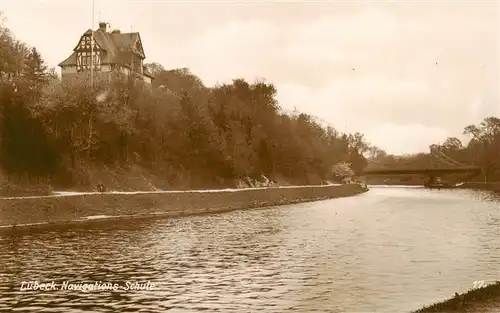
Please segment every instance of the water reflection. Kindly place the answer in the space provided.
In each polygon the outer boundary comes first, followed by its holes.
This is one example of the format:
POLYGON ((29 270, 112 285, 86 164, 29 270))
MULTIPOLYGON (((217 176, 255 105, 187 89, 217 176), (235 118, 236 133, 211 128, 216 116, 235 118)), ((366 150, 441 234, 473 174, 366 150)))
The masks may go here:
POLYGON ((51 312, 135 312, 141 309, 152 312, 252 312, 260 310, 267 312, 405 312, 471 288, 473 281, 482 280, 489 282, 499 279, 498 264, 500 260, 499 238, 500 212, 498 198, 492 193, 465 190, 431 191, 420 188, 374 188, 368 193, 355 197, 262 210, 154 221, 130 221, 35 232, 31 234, 0 234, 0 253, 3 257, 0 273, 0 311, 13 307, 36 313, 49 308, 51 312), (22 280, 86 282, 100 281, 123 284, 127 281, 143 282, 150 281, 158 284, 156 290, 79 292, 67 290, 51 291, 19 291, 22 280))

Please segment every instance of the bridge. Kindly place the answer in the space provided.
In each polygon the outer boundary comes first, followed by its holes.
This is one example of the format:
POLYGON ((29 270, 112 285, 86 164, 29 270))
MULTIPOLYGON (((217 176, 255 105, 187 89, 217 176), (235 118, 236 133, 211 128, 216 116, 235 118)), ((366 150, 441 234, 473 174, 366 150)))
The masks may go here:
POLYGON ((477 167, 470 166, 468 167, 444 168, 432 168, 410 169, 402 169, 398 168, 390 169, 368 169, 363 171, 359 176, 376 175, 409 175, 414 174, 434 176, 442 176, 446 174, 473 174, 478 175, 481 173, 481 169, 477 167))
POLYGON ((463 180, 468 180, 482 173, 481 168, 474 166, 469 166, 459 162, 446 155, 442 150, 432 145, 430 153, 427 157, 429 162, 427 166, 419 168, 411 165, 412 161, 403 163, 403 167, 398 167, 388 168, 385 166, 365 169, 362 173, 358 174, 361 176, 390 175, 418 175, 427 176, 430 180, 434 180, 438 177, 446 175, 457 174, 468 174, 463 180))

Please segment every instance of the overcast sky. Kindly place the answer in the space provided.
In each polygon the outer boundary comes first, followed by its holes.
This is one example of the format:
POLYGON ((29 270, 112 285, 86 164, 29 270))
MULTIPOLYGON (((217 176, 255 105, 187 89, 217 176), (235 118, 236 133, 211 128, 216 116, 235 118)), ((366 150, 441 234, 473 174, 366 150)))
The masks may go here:
MULTIPOLYGON (((110 22, 112 28, 140 32, 148 62, 159 62, 167 68, 188 67, 209 86, 239 77, 252 81, 261 77, 277 86, 281 106, 319 116, 341 131, 363 132, 369 141, 391 153, 411 153, 428 150, 430 144, 442 141, 448 136, 460 135, 465 125, 480 122, 485 116, 500 115, 500 4, 493 2, 410 2, 404 3, 320 2, 222 1, 141 1, 95 0, 95 29, 99 20, 110 22)), ((4 11, 8 26, 19 39, 38 48, 51 67, 69 56, 81 35, 92 25, 92 1, 46 0, 0 0, 0 11, 4 11)))

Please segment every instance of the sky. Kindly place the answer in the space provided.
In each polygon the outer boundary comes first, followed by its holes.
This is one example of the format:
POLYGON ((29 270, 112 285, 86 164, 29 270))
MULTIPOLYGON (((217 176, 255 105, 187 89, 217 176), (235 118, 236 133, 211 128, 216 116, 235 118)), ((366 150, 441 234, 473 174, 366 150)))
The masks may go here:
MULTIPOLYGON (((95 0, 94 29, 100 20, 110 23, 112 29, 140 32, 146 55, 146 62, 158 62, 168 69, 187 67, 208 86, 242 77, 250 81, 263 78, 277 87, 280 106, 314 115, 343 132, 362 132, 370 143, 394 154, 428 152, 430 144, 442 142, 450 135, 466 140, 461 134, 465 126, 478 123, 486 116, 500 116, 500 2, 428 1, 371 2, 345 1, 157 1, 95 0)), ((18 39, 38 48, 49 65, 54 67, 71 54, 81 35, 92 26, 92 0, 0 0, 0 9, 7 19, 6 24, 18 39)))

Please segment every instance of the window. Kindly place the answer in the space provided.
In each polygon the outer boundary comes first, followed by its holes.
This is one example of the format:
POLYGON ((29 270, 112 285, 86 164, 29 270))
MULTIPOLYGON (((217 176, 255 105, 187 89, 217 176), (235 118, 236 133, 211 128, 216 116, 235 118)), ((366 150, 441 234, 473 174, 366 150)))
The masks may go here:
POLYGON ((94 70, 99 70, 101 69, 100 58, 100 52, 98 51, 94 51, 93 54, 93 58, 91 62, 91 52, 84 51, 82 52, 77 52, 77 71, 82 72, 80 71, 85 71, 90 70, 90 67, 92 63, 94 67, 94 70))

